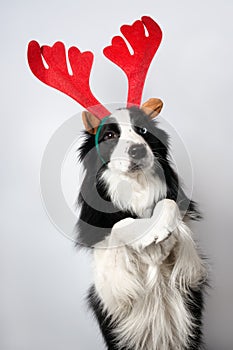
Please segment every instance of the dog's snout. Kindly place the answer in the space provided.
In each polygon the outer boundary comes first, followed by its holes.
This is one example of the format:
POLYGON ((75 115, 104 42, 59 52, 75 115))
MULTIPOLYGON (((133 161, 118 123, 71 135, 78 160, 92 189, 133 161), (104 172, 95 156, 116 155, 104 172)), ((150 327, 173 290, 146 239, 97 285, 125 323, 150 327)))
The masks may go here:
POLYGON ((141 159, 146 156, 146 147, 142 144, 133 144, 135 145, 131 145, 128 152, 129 156, 134 159, 137 160, 141 159))

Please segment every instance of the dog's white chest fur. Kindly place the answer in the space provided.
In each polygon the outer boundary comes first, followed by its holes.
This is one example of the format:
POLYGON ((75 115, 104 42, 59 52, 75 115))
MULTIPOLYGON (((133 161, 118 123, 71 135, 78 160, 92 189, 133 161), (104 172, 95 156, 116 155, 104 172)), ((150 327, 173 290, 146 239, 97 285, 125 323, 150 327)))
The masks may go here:
POLYGON ((102 178, 107 185, 107 191, 110 196, 112 201, 119 209, 123 210, 127 210, 131 212, 135 213, 140 217, 148 217, 151 215, 151 211, 154 206, 154 203, 160 199, 166 197, 166 186, 162 180, 159 177, 149 173, 145 174, 142 171, 130 177, 124 173, 120 173, 108 169, 103 173, 102 178))
MULTIPOLYGON (((171 273, 169 265, 161 267, 159 262, 161 252, 154 253, 154 247, 149 247, 142 257, 129 248, 123 247, 119 247, 105 252, 100 249, 96 249, 95 254, 95 286, 106 310, 112 317, 116 323, 115 334, 117 340, 121 346, 126 345, 136 350, 169 350, 171 345, 178 344, 184 344, 186 339, 185 335, 189 327, 189 319, 181 295, 174 289, 168 286, 168 277, 171 273), (177 335, 177 329, 180 330, 177 335), (174 339, 177 337, 182 339, 174 339)), ((172 347, 172 349, 182 350, 184 347, 172 347)))

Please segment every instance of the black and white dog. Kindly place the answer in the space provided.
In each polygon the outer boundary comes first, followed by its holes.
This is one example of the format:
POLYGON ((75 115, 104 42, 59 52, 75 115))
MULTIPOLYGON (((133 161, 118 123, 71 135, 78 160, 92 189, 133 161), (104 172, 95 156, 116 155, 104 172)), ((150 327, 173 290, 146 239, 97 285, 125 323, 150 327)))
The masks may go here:
POLYGON ((95 281, 89 292, 88 298, 89 304, 97 319, 108 349, 114 350, 199 350, 202 345, 202 324, 203 292, 206 276, 205 264, 199 256, 190 230, 187 225, 188 219, 198 219, 199 215, 194 202, 189 200, 180 186, 177 175, 169 163, 168 152, 168 135, 141 109, 133 107, 128 109, 120 109, 113 113, 98 126, 96 134, 85 132, 85 138, 79 150, 80 159, 83 163, 86 172, 78 200, 81 207, 80 217, 77 224, 78 236, 78 244, 93 248, 95 281))

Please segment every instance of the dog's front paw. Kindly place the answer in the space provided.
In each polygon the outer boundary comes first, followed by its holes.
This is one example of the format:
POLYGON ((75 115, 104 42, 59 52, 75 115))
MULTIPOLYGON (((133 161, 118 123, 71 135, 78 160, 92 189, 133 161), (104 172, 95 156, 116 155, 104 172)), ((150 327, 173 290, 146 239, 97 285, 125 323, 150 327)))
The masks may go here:
POLYGON ((130 246, 136 249, 143 249, 152 244, 153 243, 159 243, 167 239, 176 228, 179 224, 180 220, 180 215, 178 207, 174 201, 168 199, 164 199, 157 203, 151 218, 141 219, 126 218, 118 222, 113 226, 110 237, 111 239, 111 244, 125 244, 130 246))
POLYGON ((164 199, 160 201, 159 201, 155 207, 153 214, 151 218, 155 223, 154 227, 155 239, 155 243, 159 243, 167 239, 175 230, 179 225, 181 219, 180 216, 180 212, 178 207, 175 201, 168 199, 164 199))
POLYGON ((145 248, 153 243, 157 244, 162 242, 169 238, 170 236, 175 230, 178 226, 180 222, 180 214, 179 209, 175 201, 168 199, 164 199, 159 201, 155 207, 151 218, 142 220, 140 222, 142 226, 139 223, 138 227, 141 226, 141 236, 139 240, 133 243, 141 248, 145 248))

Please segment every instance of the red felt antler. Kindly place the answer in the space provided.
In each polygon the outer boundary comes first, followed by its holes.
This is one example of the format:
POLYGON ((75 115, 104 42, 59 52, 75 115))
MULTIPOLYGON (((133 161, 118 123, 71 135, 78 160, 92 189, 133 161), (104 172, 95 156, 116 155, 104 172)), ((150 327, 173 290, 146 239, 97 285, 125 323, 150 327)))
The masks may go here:
POLYGON ((81 53, 77 47, 71 47, 68 51, 68 56, 73 75, 69 74, 66 60, 65 45, 61 42, 56 42, 52 47, 46 46, 40 47, 36 41, 31 41, 28 46, 28 60, 31 70, 36 77, 43 82, 48 85, 63 92, 71 97, 100 119, 105 117, 111 113, 103 106, 97 100, 92 93, 89 85, 89 81, 93 60, 93 54, 90 52, 85 52, 81 53), (48 68, 45 67, 43 60, 44 59, 48 66, 48 68))
POLYGON ((129 87, 128 91, 127 106, 136 105, 140 106, 144 84, 147 72, 151 62, 160 44, 162 37, 162 32, 158 24, 149 17, 143 16, 141 20, 134 22, 132 26, 128 25, 123 25, 121 28, 121 32, 134 51, 133 55, 130 52, 125 41, 119 36, 114 37, 112 41, 112 45, 105 48, 104 51, 104 55, 114 63, 118 65, 125 73, 127 75, 129 87), (149 35, 146 36, 144 25, 145 26, 149 35))
MULTIPOLYGON (((68 70, 64 43, 56 42, 52 47, 46 46, 41 46, 35 41, 31 41, 28 46, 28 60, 31 70, 36 77, 46 84, 59 90, 70 96, 97 117, 101 119, 111 113, 103 106, 99 102, 94 96, 91 91, 89 83, 90 75, 93 62, 93 55, 90 51, 81 53, 77 47, 71 47, 68 51, 68 58, 72 71, 71 75, 68 70)), ((105 48, 104 51, 105 56, 120 67, 127 75, 129 87, 128 92, 127 107, 134 105, 140 106, 145 79, 151 62, 160 44, 162 37, 161 27, 149 17, 145 16, 140 20, 136 21, 133 25, 122 25, 121 32, 125 38, 118 36, 114 37, 112 41, 112 45, 105 48), (125 41, 127 41, 133 50, 133 55, 130 52, 125 41), (148 35, 146 35, 145 28, 147 29, 148 35)))

